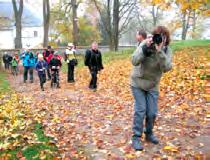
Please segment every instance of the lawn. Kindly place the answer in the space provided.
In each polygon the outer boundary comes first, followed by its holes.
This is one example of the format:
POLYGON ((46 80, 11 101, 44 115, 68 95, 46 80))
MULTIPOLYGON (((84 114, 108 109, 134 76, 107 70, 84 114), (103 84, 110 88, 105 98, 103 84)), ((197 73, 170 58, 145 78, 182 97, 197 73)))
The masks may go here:
POLYGON ((41 124, 36 121, 33 116, 26 118, 30 111, 27 107, 31 107, 26 105, 26 101, 11 89, 9 83, 7 79, 7 73, 1 71, 0 74, 0 133, 0 159, 9 159, 13 160, 20 159, 24 157, 28 160, 37 159, 35 160, 42 159, 52 159, 54 156, 54 152, 57 152, 57 149, 53 143, 53 139, 51 137, 47 137, 44 133, 44 129, 41 124))
MULTIPOLYGON (((35 115, 35 110, 31 115, 31 105, 27 106, 28 100, 16 93, 11 89, 7 80, 7 74, 3 72, 0 72, 0 123, 3 127, 0 128, 0 158, 18 159, 22 158, 31 159, 52 159, 53 156, 59 156, 54 153, 58 152, 53 139, 45 135, 43 127, 41 123, 36 121, 35 119, 39 114, 35 115)), ((177 64, 181 65, 182 69, 189 68, 184 72, 178 72, 178 70, 174 70, 174 75, 179 75, 179 78, 173 80, 173 76, 169 77, 165 77, 164 85, 166 89, 168 85, 174 87, 177 91, 177 93, 182 93, 180 88, 185 87, 184 91, 191 93, 191 89, 197 90, 200 81, 210 77, 204 71, 204 63, 197 63, 203 61, 203 57, 193 58, 195 56, 199 56, 194 53, 199 53, 208 54, 210 41, 194 41, 184 41, 172 42, 171 46, 175 52, 178 50, 176 60, 177 64), (192 76, 199 78, 197 83, 195 85, 193 80, 191 78, 192 76), (191 49, 198 46, 203 46, 203 48, 199 48, 191 49), (194 56, 187 54, 182 54, 191 52, 194 56), (183 61, 185 58, 189 64, 183 61), (183 81, 183 77, 186 77, 185 81, 183 81), (183 85, 181 82, 187 82, 183 85), (183 62, 181 64, 177 62, 183 62), (190 68, 193 72, 190 72, 190 68), (175 84, 174 81, 178 81, 175 84), (184 49, 180 51, 183 47, 184 49)), ((116 81, 115 89, 110 84, 111 90, 115 90, 118 95, 124 95, 121 97, 127 98, 127 90, 122 90, 122 93, 120 89, 127 85, 127 76, 125 73, 129 70, 126 65, 131 63, 126 60, 130 57, 134 50, 133 48, 115 52, 109 52, 103 53, 103 63, 108 65, 114 62, 113 67, 109 67, 109 74, 104 72, 104 79, 109 78, 113 85, 116 81), (120 80, 123 85, 123 87, 118 86, 120 80), (119 63, 116 61, 119 60, 119 63)), ((73 116, 72 112, 77 112, 77 109, 69 109, 64 112, 68 117, 73 116)), ((84 67, 84 56, 79 56, 79 61, 78 68, 84 67)), ((64 62, 62 70, 65 72, 67 71, 67 66, 64 62)), ((81 74, 85 82, 87 81, 85 75, 81 74)), ((105 81, 100 84, 107 87, 105 81)), ((68 103, 72 102, 72 106, 75 101, 69 101, 68 103)), ((44 111, 40 110, 40 113, 48 112, 44 111)), ((170 101, 171 105, 168 106, 173 106, 172 101, 170 101)), ((87 92, 87 96, 89 101, 89 95, 87 92)), ((77 102, 76 104, 72 107, 77 107, 77 102)), ((180 114, 183 112, 180 108, 180 114)), ((111 115, 107 115, 108 119, 111 115)), ((109 104, 106 106, 113 106, 109 104)), ((104 102, 108 102, 105 99, 104 102)), ((83 102, 79 102, 80 105, 83 102)))
POLYGON ((204 47, 209 46, 210 48, 210 40, 186 40, 184 41, 173 41, 171 44, 171 46, 173 50, 179 50, 186 47, 202 47, 202 46, 204 47))
POLYGON ((5 73, 1 71, 0 72, 0 94, 2 92, 6 92, 10 90, 9 83, 6 79, 6 73, 5 73))
MULTIPOLYGON (((173 41, 170 46, 174 50, 172 51, 177 51, 184 48, 191 47, 201 47, 201 46, 205 47, 209 46, 210 48, 210 40, 188 40, 184 41, 173 41)), ((129 48, 131 49, 127 49, 115 52, 113 51, 106 52, 102 53, 103 60, 103 64, 106 64, 112 61, 117 60, 121 60, 127 58, 131 56, 135 48, 129 48)), ((82 67, 84 66, 84 55, 80 55, 79 57, 78 55, 78 62, 79 62, 77 67, 81 68, 82 67)), ((63 72, 67 72, 67 66, 65 62, 64 63, 62 69, 63 72)))

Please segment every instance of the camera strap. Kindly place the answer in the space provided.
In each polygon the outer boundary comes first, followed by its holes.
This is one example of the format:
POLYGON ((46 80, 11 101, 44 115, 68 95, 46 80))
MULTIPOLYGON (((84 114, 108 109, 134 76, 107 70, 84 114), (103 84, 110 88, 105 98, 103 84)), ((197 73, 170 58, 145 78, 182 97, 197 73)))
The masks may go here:
POLYGON ((166 54, 168 50, 168 47, 166 46, 164 46, 163 50, 166 54))

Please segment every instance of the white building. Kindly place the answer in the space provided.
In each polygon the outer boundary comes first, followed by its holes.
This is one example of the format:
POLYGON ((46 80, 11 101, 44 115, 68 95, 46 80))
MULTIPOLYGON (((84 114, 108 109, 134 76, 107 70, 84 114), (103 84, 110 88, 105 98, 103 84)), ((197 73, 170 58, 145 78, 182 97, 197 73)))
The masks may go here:
MULTIPOLYGON (((32 47, 41 46, 41 45, 43 41, 43 24, 42 19, 37 16, 37 14, 33 13, 31 7, 26 4, 25 2, 24 6, 22 18, 22 42, 23 48, 28 47, 32 47)), ((15 45, 14 41, 16 34, 15 24, 14 17, 14 13, 12 3, 11 1, 0 0, 0 49, 13 49, 15 45), (4 25, 2 19, 7 21, 8 22, 4 25)), ((40 8, 40 12, 42 12, 42 8, 40 8)))

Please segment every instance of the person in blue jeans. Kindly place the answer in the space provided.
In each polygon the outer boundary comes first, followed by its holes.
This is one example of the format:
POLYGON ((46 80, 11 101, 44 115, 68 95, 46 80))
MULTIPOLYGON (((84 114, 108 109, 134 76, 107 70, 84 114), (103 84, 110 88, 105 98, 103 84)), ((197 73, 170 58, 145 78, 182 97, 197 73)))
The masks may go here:
POLYGON ((46 83, 46 71, 48 67, 48 65, 46 61, 44 60, 43 56, 44 55, 39 53, 38 56, 38 62, 37 62, 35 67, 37 72, 38 72, 38 78, 39 76, 41 90, 44 91, 44 83, 46 83))
MULTIPOLYGON (((132 55, 132 63, 133 67, 131 75, 131 88, 134 99, 134 111, 133 126, 132 147, 136 150, 143 150, 143 146, 140 139, 144 131, 145 135, 145 139, 150 142, 154 144, 158 144, 159 142, 158 138, 154 135, 153 131, 155 119, 157 115, 158 107, 159 87, 159 83, 163 73, 167 72, 172 69, 172 54, 171 50, 169 46, 170 40, 170 36, 169 32, 167 28, 163 26, 157 26, 154 30, 151 36, 146 39, 147 40, 142 40, 139 44, 137 48, 132 55), (144 119, 145 121, 145 130, 144 127, 144 119)), ((140 32, 136 34, 139 41, 139 33, 141 34, 143 32, 140 32)))
POLYGON ((24 82, 25 84, 28 78, 28 73, 29 71, 30 79, 30 83, 33 83, 33 70, 35 66, 37 59, 37 57, 28 49, 26 50, 21 54, 20 59, 21 59, 23 64, 24 70, 23 79, 24 77, 24 82))

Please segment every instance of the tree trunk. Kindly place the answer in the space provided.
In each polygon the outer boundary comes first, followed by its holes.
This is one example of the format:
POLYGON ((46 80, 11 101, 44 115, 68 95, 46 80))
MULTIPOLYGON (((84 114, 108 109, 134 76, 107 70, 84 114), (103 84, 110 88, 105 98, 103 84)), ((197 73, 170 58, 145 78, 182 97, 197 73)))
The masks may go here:
POLYGON ((15 44, 15 48, 22 48, 22 21, 23 5, 23 0, 20 0, 19 3, 19 9, 17 9, 17 4, 15 0, 12 0, 13 8, 15 16, 15 21, 16 31, 15 44))
POLYGON ((192 38, 195 38, 196 36, 196 12, 197 11, 193 10, 193 33, 192 38))
POLYGON ((16 19, 16 33, 15 44, 15 48, 22 48, 22 28, 21 19, 22 18, 18 17, 16 19))
POLYGON ((48 38, 49 30, 50 16, 50 7, 49 0, 43 0, 43 13, 44 27, 44 36, 43 43, 43 47, 47 47, 48 45, 48 38))
POLYGON ((153 27, 156 27, 157 23, 158 11, 158 7, 155 13, 155 5, 153 5, 152 8, 152 13, 153 23, 153 27))
POLYGON ((114 50, 114 46, 113 35, 112 25, 111 21, 112 23, 111 14, 111 1, 109 0, 107 0, 107 7, 106 12, 107 16, 107 20, 104 21, 106 21, 105 24, 107 24, 107 27, 105 26, 107 32, 109 37, 109 48, 111 51, 114 50))
POLYGON ((193 10, 193 32, 195 32, 196 26, 196 12, 197 11, 193 10))
POLYGON ((183 15, 182 24, 182 40, 186 40, 187 32, 189 27, 189 23, 190 17, 191 12, 189 10, 188 16, 185 12, 183 15))
POLYGON ((72 17, 73 31, 72 36, 73 34, 73 41, 74 45, 78 45, 78 22, 77 11, 78 5, 76 0, 71 0, 72 8, 72 17))
POLYGON ((183 14, 182 23, 182 40, 186 40, 187 28, 186 14, 186 13, 183 14))
POLYGON ((118 50, 119 36, 119 18, 120 20, 119 15, 119 9, 120 5, 119 0, 114 0, 113 15, 113 36, 114 46, 114 50, 116 51, 118 50))
POLYGON ((99 11, 103 26, 105 30, 108 37, 108 42, 110 50, 118 50, 119 41, 119 37, 120 35, 123 31, 123 28, 124 30, 127 24, 128 26, 129 19, 132 19, 129 16, 133 10, 133 9, 137 2, 135 1, 130 2, 131 0, 105 0, 101 3, 100 4, 101 1, 96 0, 92 0, 94 3, 98 11, 99 11), (125 21, 121 21, 122 19, 125 21), (122 22, 121 24, 120 21, 122 22))
POLYGON ((115 47, 114 48, 114 44, 113 37, 111 36, 109 36, 109 47, 110 51, 113 51, 115 47))

